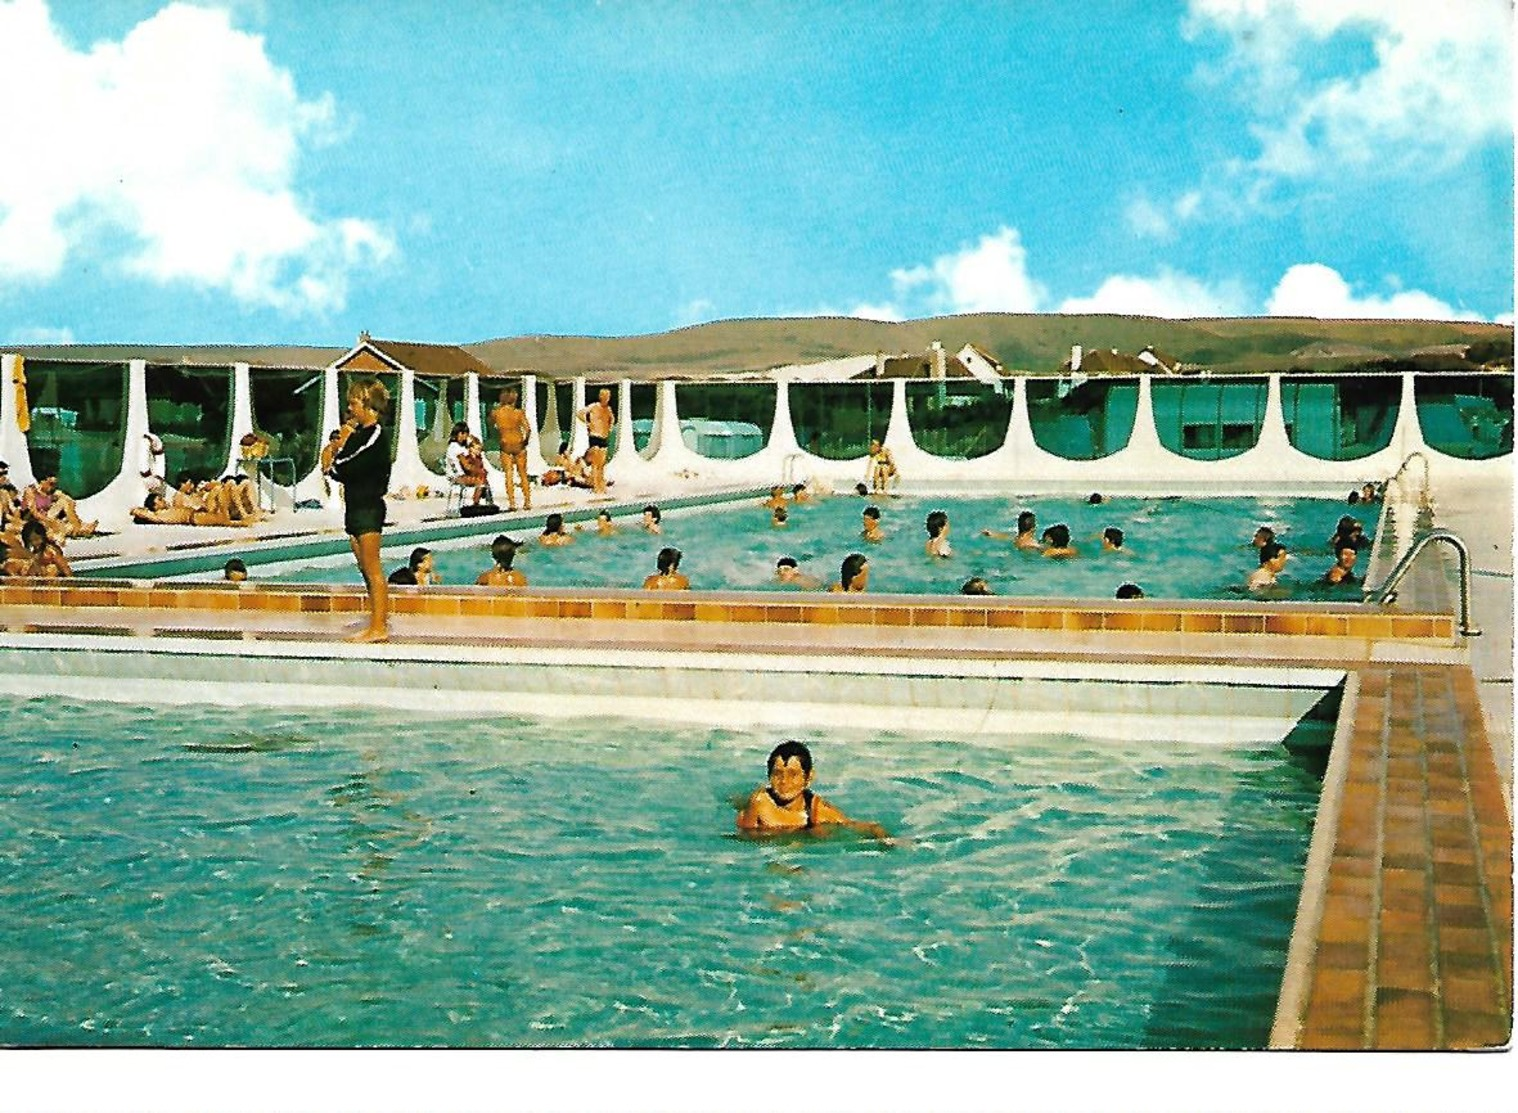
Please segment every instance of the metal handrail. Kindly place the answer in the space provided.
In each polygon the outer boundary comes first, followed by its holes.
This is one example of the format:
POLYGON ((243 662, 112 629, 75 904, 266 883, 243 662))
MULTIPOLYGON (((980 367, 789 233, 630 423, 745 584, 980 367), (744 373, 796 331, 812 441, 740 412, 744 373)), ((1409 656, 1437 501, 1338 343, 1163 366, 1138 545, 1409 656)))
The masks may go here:
POLYGON ((1419 498, 1419 507, 1427 509, 1430 505, 1430 466, 1427 456, 1420 450, 1414 450, 1407 455, 1385 486, 1389 488, 1394 484, 1401 485, 1403 474, 1415 458, 1423 464, 1423 481, 1419 498))
POLYGON ((1366 590, 1367 597, 1375 597, 1377 602, 1384 605, 1396 600, 1398 586, 1407 573, 1414 559, 1432 542, 1445 542, 1456 550, 1459 562, 1459 580, 1460 634, 1465 637, 1481 636, 1482 630, 1471 623, 1471 556, 1467 545, 1458 535, 1448 529, 1432 529, 1416 539, 1379 588, 1366 590))

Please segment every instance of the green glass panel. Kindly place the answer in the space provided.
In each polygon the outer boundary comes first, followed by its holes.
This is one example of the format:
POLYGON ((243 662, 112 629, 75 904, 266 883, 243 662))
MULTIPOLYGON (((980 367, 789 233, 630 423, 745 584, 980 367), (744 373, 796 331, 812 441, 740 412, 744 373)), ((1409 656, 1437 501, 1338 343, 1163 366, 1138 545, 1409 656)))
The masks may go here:
POLYGON ((26 438, 35 475, 57 474, 61 489, 78 499, 103 490, 121 471, 124 451, 128 380, 127 366, 119 363, 97 364, 64 363, 28 359, 25 366, 31 426, 26 438))
POLYGON ((250 368, 250 392, 254 427, 271 439, 271 456, 294 459, 296 476, 304 476, 316 467, 319 454, 325 373, 310 369, 250 368))
POLYGON ((1038 378, 1027 382, 1028 416, 1035 443, 1043 450, 1066 459, 1089 460, 1109 456, 1125 447, 1131 438, 1137 411, 1138 381, 1130 379, 1090 379, 1078 383, 1070 379, 1038 378))
POLYGON ((1007 384, 997 387, 974 380, 946 379, 933 381, 906 383, 907 407, 913 438, 918 447, 933 455, 951 459, 972 459, 992 453, 1004 443, 1012 406, 1012 386, 1007 384))
POLYGON ((1351 460, 1366 457, 1384 449, 1390 443, 1398 417, 1401 387, 1400 377, 1288 377, 1281 379, 1282 408, 1288 437, 1293 446, 1307 455, 1326 460, 1351 460))
POLYGON ((219 476, 226 467, 229 457, 233 376, 231 368, 188 368, 149 364, 145 373, 149 427, 163 441, 165 452, 165 475, 172 483, 185 472, 199 480, 219 476))
POLYGON ((711 458, 740 458, 756 454, 768 443, 773 417, 777 387, 771 383, 682 384, 676 390, 682 437, 688 447, 699 454, 711 458))
POLYGON ((789 388, 789 402, 793 426, 799 446, 817 456, 829 459, 852 459, 865 455, 872 440, 884 440, 888 426, 892 401, 892 384, 888 381, 850 382, 837 383, 793 383, 789 388))
POLYGON ((1415 375, 1414 387, 1418 418, 1423 440, 1431 447, 1448 455, 1470 459, 1488 459, 1512 453, 1513 444, 1513 416, 1514 382, 1512 374, 1484 375, 1415 375))
POLYGON ((1191 459, 1216 460, 1238 455, 1253 447, 1258 441, 1268 396, 1268 380, 1262 377, 1171 381, 1151 380, 1151 393, 1156 429, 1161 444, 1171 451, 1191 459))

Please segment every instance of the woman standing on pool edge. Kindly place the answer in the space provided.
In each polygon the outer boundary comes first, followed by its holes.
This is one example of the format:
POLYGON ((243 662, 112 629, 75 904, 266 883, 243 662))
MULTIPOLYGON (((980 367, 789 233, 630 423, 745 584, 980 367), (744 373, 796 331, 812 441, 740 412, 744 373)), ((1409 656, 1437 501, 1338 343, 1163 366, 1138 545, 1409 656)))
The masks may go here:
POLYGON ((382 529, 385 516, 384 498, 390 479, 390 459, 380 420, 389 403, 388 391, 377 379, 367 378, 351 383, 347 395, 348 419, 339 431, 338 448, 328 473, 344 486, 345 526, 360 571, 365 582, 370 608, 369 626, 348 639, 360 642, 378 642, 388 640, 388 590, 380 558, 382 529))

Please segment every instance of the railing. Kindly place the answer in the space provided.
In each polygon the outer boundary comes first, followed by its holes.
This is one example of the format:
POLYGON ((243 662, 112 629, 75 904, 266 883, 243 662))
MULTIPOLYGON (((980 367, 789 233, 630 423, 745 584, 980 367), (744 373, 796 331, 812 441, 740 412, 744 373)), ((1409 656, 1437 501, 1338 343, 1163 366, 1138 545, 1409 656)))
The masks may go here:
POLYGON ((1419 507, 1424 510, 1431 508, 1429 460, 1421 450, 1414 450, 1405 458, 1391 478, 1387 481, 1385 490, 1389 490, 1395 483, 1403 492, 1405 497, 1406 491, 1402 486, 1403 474, 1415 458, 1423 465, 1423 479, 1418 498, 1419 507))
POLYGON ((1406 575, 1414 559, 1432 542, 1443 542, 1452 546, 1457 552, 1459 564, 1459 612, 1460 632, 1463 637, 1481 636, 1482 630, 1471 622, 1471 557, 1467 545, 1457 534, 1445 529, 1434 529, 1418 537, 1379 588, 1366 590, 1367 597, 1374 597, 1379 604, 1389 604, 1396 599, 1398 586, 1406 575))

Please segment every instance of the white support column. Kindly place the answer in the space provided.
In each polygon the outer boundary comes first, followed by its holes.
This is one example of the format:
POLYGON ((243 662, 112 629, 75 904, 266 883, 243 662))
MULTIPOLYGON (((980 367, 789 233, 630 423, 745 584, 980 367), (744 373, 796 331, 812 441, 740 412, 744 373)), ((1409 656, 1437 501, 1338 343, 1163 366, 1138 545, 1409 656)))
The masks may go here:
POLYGON ((561 441, 567 440, 566 427, 559 414, 557 384, 550 381, 547 390, 547 410, 542 428, 539 434, 539 452, 545 464, 553 465, 557 460, 561 441))
POLYGON ((1401 389, 1397 421, 1390 444, 1395 450, 1397 461, 1393 466, 1398 466, 1413 451, 1427 451, 1428 447, 1422 435, 1421 424, 1418 419, 1416 401, 1415 374, 1409 371, 1402 373, 1401 389))
POLYGON ((139 504, 142 487, 138 458, 139 446, 148 429, 148 413, 146 393, 146 360, 134 359, 129 362, 127 378, 127 405, 122 456, 117 475, 100 492, 79 501, 79 515, 86 520, 97 519, 107 528, 120 528, 127 521, 129 508, 139 504))
POLYGON ((546 460, 543 456, 543 438, 538 428, 537 399, 536 390, 537 376, 525 373, 522 377, 520 404, 526 416, 531 432, 531 440, 529 448, 529 471, 533 471, 531 451, 536 451, 540 460, 546 460))
POLYGON ((0 420, 0 458, 10 465, 11 482, 20 490, 35 482, 26 435, 19 428, 19 409, 17 404, 18 378, 17 363, 21 364, 20 371, 24 373, 24 360, 14 354, 5 354, 0 359, 0 420))
POLYGON ((230 438, 226 463, 220 474, 226 475, 236 472, 241 458, 241 438, 254 431, 251 397, 250 369, 248 363, 234 363, 232 368, 230 438))
POLYGON ((395 491, 402 487, 414 487, 419 484, 435 486, 440 478, 423 464, 418 449, 415 407, 415 371, 408 367, 403 367, 400 372, 400 397, 395 405, 396 451, 391 474, 390 490, 395 491))
POLYGON ((640 482, 654 474, 654 470, 646 459, 637 452, 632 414, 632 381, 624 378, 619 384, 617 395, 617 418, 613 432, 615 450, 607 466, 607 477, 626 487, 631 483, 640 482))
POLYGON ((781 379, 776 382, 776 393, 774 413, 768 443, 766 447, 769 454, 782 460, 801 451, 796 437, 789 404, 789 381, 781 379))
POLYGON ((1291 448, 1290 441, 1286 428, 1281 388, 1282 378, 1280 372, 1269 374, 1267 381, 1267 401, 1256 448, 1271 451, 1291 448))
POLYGON ((464 398, 465 420, 472 434, 484 441, 483 425, 480 417, 481 399, 478 372, 468 371, 464 381, 464 398))

